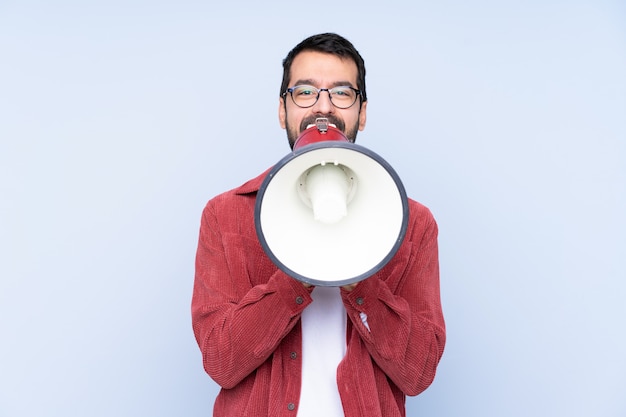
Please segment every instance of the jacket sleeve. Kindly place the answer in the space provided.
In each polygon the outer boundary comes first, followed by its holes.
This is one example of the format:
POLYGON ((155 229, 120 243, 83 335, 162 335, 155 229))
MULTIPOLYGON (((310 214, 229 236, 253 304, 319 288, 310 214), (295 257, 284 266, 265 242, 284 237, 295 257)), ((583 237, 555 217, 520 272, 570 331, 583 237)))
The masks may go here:
POLYGON ((432 382, 445 345, 445 327, 439 294, 439 270, 437 237, 438 233, 437 225, 429 210, 416 203, 410 207, 413 214, 405 240, 392 260, 377 274, 361 282, 350 292, 342 290, 342 295, 349 317, 374 361, 402 392, 408 395, 417 395, 426 389, 432 382))
POLYGON ((214 206, 210 201, 203 211, 196 260, 196 268, 192 300, 192 321, 194 333, 202 354, 203 364, 206 371, 223 388, 232 388, 259 367, 272 353, 297 322, 303 309, 312 301, 308 290, 300 283, 275 268, 263 254, 261 248, 253 237, 238 233, 235 229, 243 226, 237 223, 237 218, 221 212, 217 217, 214 206), (254 284, 255 280, 262 283, 254 284))

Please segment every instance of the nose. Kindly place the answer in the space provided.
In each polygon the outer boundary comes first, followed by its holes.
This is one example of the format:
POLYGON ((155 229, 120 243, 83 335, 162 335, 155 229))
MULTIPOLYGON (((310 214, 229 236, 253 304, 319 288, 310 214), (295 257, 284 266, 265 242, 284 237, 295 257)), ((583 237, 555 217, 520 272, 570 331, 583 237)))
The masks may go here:
POLYGON ((334 113, 334 106, 330 99, 330 92, 327 90, 323 90, 319 92, 319 96, 317 101, 314 106, 313 111, 320 114, 327 114, 334 113))

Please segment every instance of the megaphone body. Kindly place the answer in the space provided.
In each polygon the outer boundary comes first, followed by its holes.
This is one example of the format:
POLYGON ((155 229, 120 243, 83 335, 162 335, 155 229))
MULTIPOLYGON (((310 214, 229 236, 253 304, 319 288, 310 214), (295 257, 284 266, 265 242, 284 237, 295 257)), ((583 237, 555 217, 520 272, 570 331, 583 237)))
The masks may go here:
POLYGON ((305 283, 321 286, 343 286, 366 279, 382 268, 396 253, 404 238, 408 222, 408 202, 405 190, 397 174, 383 158, 365 147, 349 142, 343 133, 319 118, 315 125, 306 129, 294 144, 293 152, 284 157, 269 171, 258 192, 255 208, 255 227, 261 245, 272 262, 285 273, 305 283))

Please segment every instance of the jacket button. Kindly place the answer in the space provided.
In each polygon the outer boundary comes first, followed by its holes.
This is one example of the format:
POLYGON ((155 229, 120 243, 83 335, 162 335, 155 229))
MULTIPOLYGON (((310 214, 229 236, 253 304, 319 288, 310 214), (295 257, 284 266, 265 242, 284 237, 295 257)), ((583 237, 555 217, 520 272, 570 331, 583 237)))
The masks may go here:
POLYGON ((297 298, 296 296, 295 302, 300 305, 300 303, 301 305, 304 301, 303 297, 299 296, 297 298))
POLYGON ((363 305, 364 301, 365 300, 361 297, 359 297, 356 299, 356 303, 359 305, 363 305))
POLYGON ((289 411, 293 411, 295 408, 295 404, 293 403, 289 403, 287 406, 287 407, 289 411))
POLYGON ((291 360, 292 359, 296 359, 297 357, 297 353, 294 351, 290 353, 291 360))

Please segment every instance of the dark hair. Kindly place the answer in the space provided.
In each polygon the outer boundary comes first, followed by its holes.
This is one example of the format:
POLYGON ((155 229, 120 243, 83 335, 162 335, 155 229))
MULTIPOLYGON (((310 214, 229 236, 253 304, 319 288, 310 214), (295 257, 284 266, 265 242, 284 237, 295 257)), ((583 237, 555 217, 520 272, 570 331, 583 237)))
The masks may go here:
POLYGON ((348 58, 354 61, 357 67, 358 72, 357 77, 357 87, 361 92, 362 103, 367 100, 365 80, 365 67, 364 60, 350 41, 339 35, 332 33, 324 33, 311 36, 301 42, 291 50, 283 61, 283 77, 280 92, 281 97, 286 90, 290 79, 290 71, 294 58, 300 53, 304 51, 312 51, 332 54, 342 58, 348 58))

